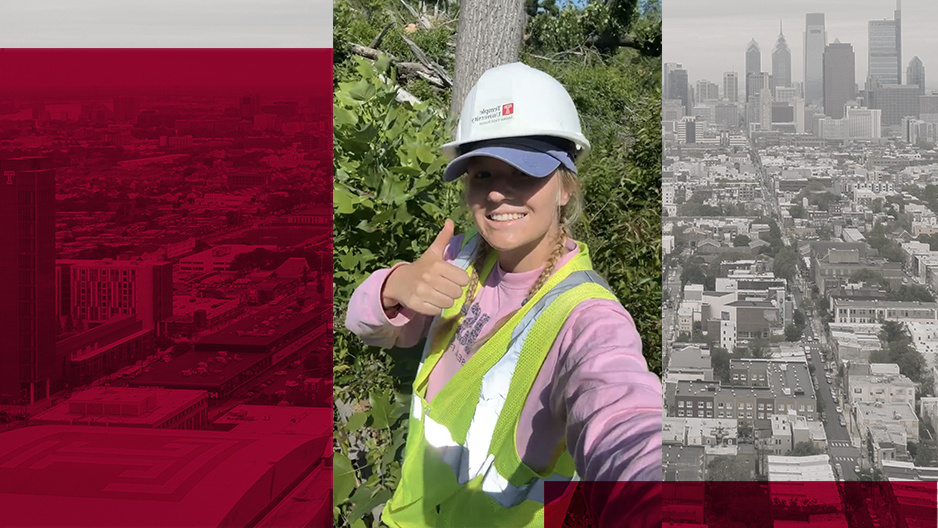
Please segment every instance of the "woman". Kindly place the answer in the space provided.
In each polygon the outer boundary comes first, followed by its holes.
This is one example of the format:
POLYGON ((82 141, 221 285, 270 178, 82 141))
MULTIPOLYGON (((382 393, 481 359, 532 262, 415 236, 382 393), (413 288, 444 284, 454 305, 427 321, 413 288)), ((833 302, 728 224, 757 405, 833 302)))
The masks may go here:
MULTIPOLYGON (((661 385, 641 355, 641 341, 630 316, 591 266, 586 245, 570 239, 570 228, 581 208, 575 161, 589 151, 573 101, 558 81, 540 71, 516 62, 486 71, 467 97, 455 141, 444 146, 444 153, 453 159, 444 173, 445 182, 465 175, 466 199, 478 232, 455 236, 453 224, 448 219, 433 244, 416 262, 376 271, 357 288, 350 302, 346 326, 369 344, 385 347, 409 347, 428 338, 414 385, 410 423, 400 482, 381 519, 392 527, 445 526, 543 526, 545 503, 551 502, 554 486, 547 481, 661 481, 661 385)), ((614 515, 655 516, 646 505, 625 501, 614 515)), ((571 494, 563 492, 558 502, 564 510, 571 494)))

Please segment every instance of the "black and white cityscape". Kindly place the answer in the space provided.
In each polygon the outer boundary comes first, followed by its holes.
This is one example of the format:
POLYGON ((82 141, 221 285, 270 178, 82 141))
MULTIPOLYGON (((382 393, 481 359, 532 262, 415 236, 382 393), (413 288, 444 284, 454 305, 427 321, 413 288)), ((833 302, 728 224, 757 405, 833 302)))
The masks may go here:
MULTIPOLYGON (((791 2, 786 13, 759 21, 745 1, 709 2, 706 7, 675 0, 664 15, 663 142, 664 287, 663 292, 664 474, 670 481, 938 481, 938 399, 934 390, 938 369, 938 206, 938 93, 928 89, 927 72, 938 71, 938 47, 922 29, 921 19, 936 8, 921 2, 856 2, 848 9, 834 2, 791 2), (695 20, 674 15, 684 9, 696 10, 701 39, 690 39, 685 30, 695 20), (825 4, 838 5, 836 12, 822 12, 825 4), (881 19, 860 18, 873 12, 881 19)), ((835 493, 812 499, 836 503, 844 498, 835 493)), ((868 508, 871 526, 877 526, 877 507, 868 508)), ((788 486, 776 492, 796 497, 799 492, 788 486)))

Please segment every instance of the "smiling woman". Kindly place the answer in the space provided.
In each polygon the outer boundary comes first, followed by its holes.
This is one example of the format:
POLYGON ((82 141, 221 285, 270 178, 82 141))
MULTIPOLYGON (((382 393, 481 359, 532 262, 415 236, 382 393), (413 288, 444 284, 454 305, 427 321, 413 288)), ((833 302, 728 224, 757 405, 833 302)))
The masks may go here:
MULTIPOLYGON (((414 385, 401 478, 380 519, 392 527, 455 526, 543 526, 545 504, 567 506, 574 486, 552 500, 545 490, 546 481, 661 481, 661 383, 649 370, 641 351, 641 340, 631 316, 592 266, 587 245, 571 238, 569 228, 578 216, 580 195, 576 163, 590 148, 571 97, 558 81, 541 71, 517 62, 487 70, 466 98, 456 140, 443 148, 452 160, 443 175, 446 182, 464 176, 465 198, 476 229, 454 237, 454 224, 448 219, 432 244, 418 260, 376 271, 356 289, 349 304, 345 326, 367 343, 382 347, 412 347, 427 338, 414 385)), ((620 513, 635 526, 651 525, 655 514, 647 501, 632 501, 620 513)))

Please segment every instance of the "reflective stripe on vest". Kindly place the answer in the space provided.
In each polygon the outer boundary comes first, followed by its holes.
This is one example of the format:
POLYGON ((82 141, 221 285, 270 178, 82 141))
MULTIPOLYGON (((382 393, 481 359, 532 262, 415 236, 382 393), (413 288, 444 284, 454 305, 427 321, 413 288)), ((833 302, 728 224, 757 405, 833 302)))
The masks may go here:
MULTIPOLYGON (((453 440, 451 432, 443 425, 426 415, 424 432, 426 441, 435 448, 441 458, 456 474, 458 483, 462 485, 483 474, 482 489, 503 507, 510 508, 528 500, 544 504, 544 481, 570 481, 571 477, 555 474, 545 479, 536 479, 522 486, 514 486, 495 469, 493 455, 489 453, 493 435, 523 348, 528 335, 537 319, 550 303, 562 294, 586 282, 595 282, 609 289, 600 276, 589 269, 573 272, 544 295, 521 320, 513 330, 508 350, 484 375, 478 401, 466 437, 466 446, 459 445, 453 440)), ((415 396, 413 409, 414 417, 421 419, 420 399, 415 396)), ((572 480, 579 480, 575 473, 572 480)))

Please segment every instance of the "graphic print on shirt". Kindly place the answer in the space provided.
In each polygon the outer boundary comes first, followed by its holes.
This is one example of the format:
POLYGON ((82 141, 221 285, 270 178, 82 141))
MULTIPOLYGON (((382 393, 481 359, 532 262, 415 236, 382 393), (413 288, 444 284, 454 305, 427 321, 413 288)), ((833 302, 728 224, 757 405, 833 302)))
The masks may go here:
POLYGON ((454 352, 457 359, 463 366, 469 358, 467 352, 477 340, 482 330, 490 319, 489 315, 481 313, 481 309, 478 303, 474 303, 470 308, 466 317, 459 326, 451 347, 455 347, 454 352))

